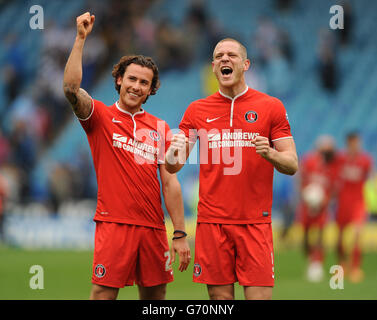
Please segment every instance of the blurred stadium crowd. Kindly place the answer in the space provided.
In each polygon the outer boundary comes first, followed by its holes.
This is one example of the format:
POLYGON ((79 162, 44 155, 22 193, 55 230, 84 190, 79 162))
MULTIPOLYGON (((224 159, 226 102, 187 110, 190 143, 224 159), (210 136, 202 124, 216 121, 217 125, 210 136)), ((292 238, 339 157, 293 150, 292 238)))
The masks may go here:
MULTIPOLYGON (((365 1, 338 1, 344 8, 344 30, 331 30, 329 26, 329 2, 325 0, 312 2, 301 0, 236 1, 111 0, 39 1, 44 10, 44 30, 30 30, 29 25, 31 1, 0 1, 0 170, 2 199, 5 214, 14 212, 31 203, 39 203, 49 214, 56 215, 67 201, 96 198, 96 181, 84 132, 75 127, 75 119, 62 91, 63 70, 75 37, 75 17, 87 10, 96 15, 95 26, 85 45, 82 86, 94 97, 102 99, 110 104, 114 102, 115 92, 110 75, 112 67, 124 54, 137 53, 153 56, 161 71, 162 89, 146 105, 147 110, 167 120, 171 127, 176 128, 185 109, 190 101, 215 92, 217 87, 210 69, 212 51, 216 41, 229 36, 241 40, 247 47, 253 65, 247 75, 247 85, 281 99, 287 108, 300 157, 314 147, 313 143, 320 134, 331 134, 341 149, 347 131, 359 129, 366 148, 376 160, 377 152, 377 110, 375 106, 377 99, 377 48, 375 15, 377 3, 365 1)), ((274 198, 276 210, 281 213, 288 212, 287 223, 291 223, 296 199, 294 179, 277 174, 274 198)), ((180 177, 183 188, 188 217, 195 201, 194 189, 197 166, 187 166, 180 177)))

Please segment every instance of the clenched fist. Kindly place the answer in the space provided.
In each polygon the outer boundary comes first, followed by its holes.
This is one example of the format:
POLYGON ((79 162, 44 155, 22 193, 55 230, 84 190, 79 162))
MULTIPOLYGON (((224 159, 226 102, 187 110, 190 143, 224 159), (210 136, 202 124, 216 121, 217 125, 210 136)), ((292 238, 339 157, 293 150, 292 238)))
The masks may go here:
POLYGON ((170 146, 166 154, 166 159, 168 163, 173 165, 177 163, 184 164, 186 160, 186 143, 188 140, 183 133, 179 133, 174 135, 173 136, 170 146))
POLYGON ((251 142, 255 144, 256 152, 256 153, 261 155, 263 158, 268 159, 273 149, 270 146, 269 138, 261 136, 257 136, 256 138, 251 140, 251 142))
POLYGON ((77 36, 81 38, 82 39, 86 39, 86 38, 90 33, 93 27, 94 22, 95 20, 95 16, 89 14, 91 13, 87 12, 83 14, 76 18, 77 28, 77 36))

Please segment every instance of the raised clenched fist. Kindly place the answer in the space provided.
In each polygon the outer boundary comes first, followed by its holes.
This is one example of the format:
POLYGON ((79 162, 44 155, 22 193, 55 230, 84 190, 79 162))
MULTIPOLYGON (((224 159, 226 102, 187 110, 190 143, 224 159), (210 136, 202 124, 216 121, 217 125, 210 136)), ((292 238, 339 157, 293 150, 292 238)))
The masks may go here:
POLYGON ((89 14, 91 13, 87 12, 81 15, 76 18, 77 26, 77 36, 83 39, 85 39, 90 33, 93 27, 94 22, 95 20, 95 16, 89 14))

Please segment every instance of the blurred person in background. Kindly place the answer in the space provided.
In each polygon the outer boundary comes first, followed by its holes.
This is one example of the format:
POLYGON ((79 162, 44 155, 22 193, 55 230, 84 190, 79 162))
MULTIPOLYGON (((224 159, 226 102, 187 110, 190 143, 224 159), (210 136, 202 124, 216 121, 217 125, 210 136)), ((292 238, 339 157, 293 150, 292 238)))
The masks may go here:
POLYGON ((337 30, 337 34, 339 38, 340 44, 345 47, 350 45, 353 39, 353 34, 354 30, 355 20, 353 9, 351 4, 350 1, 342 1, 342 3, 340 4, 343 8, 344 12, 344 28, 342 29, 337 30))
POLYGON ((336 41, 335 37, 332 32, 326 29, 320 29, 318 38, 317 57, 317 68, 320 84, 327 92, 335 92, 339 85, 339 74, 338 65, 336 57, 336 41))
POLYGON ((18 167, 14 164, 9 162, 10 163, 5 163, 0 166, 0 174, 5 182, 6 188, 6 200, 7 208, 12 208, 16 204, 22 202, 21 195, 22 184, 21 179, 21 173, 18 167))
POLYGON ((25 61, 24 56, 26 53, 23 42, 19 39, 18 35, 14 33, 9 33, 4 39, 2 44, 5 50, 5 61, 2 61, 2 75, 4 80, 5 88, 6 98, 5 104, 8 105, 13 101, 22 90, 25 82, 24 76, 25 72, 25 61))
POLYGON ((275 0, 275 6, 281 13, 285 13, 287 11, 292 10, 296 3, 296 0, 275 0))
POLYGON ((252 43, 255 43, 256 53, 256 60, 258 60, 260 65, 264 66, 271 60, 278 50, 279 38, 279 29, 272 19, 267 16, 260 16, 257 21, 258 25, 255 32, 253 36, 252 43))
POLYGON ((173 174, 182 168, 198 138, 200 143, 199 202, 195 246, 195 261, 193 277, 194 282, 207 284, 208 293, 211 300, 234 299, 234 283, 238 282, 244 289, 245 299, 271 299, 274 282, 274 263, 271 222, 273 168, 284 174, 294 175, 298 166, 295 146, 284 105, 277 99, 248 87, 245 81, 245 72, 249 69, 250 61, 247 57, 247 49, 238 41, 227 37, 216 44, 213 53, 212 69, 218 81, 220 90, 207 98, 195 101, 186 110, 179 127, 184 133, 175 134, 166 155, 166 169, 173 174), (228 152, 234 156, 232 164, 227 156, 228 152))
POLYGON ((364 274, 361 268, 362 257, 361 238, 362 229, 367 219, 367 210, 363 191, 365 183, 372 173, 373 165, 373 160, 370 154, 363 150, 360 135, 356 132, 350 132, 346 137, 346 148, 341 155, 340 172, 339 170, 336 220, 339 230, 337 249, 338 259, 338 263, 343 267, 346 274, 348 274, 350 281, 354 282, 358 282, 362 281, 364 274), (350 227, 353 232, 352 245, 349 256, 347 255, 344 244, 344 231, 346 227, 350 227))
POLYGON ((134 284, 138 285, 140 299, 165 299, 166 285, 174 279, 171 263, 175 261, 175 253, 179 254, 179 271, 185 271, 190 261, 190 249, 186 238, 182 197, 180 185, 175 175, 168 173, 161 159, 169 130, 167 123, 146 112, 142 107, 150 95, 154 95, 159 87, 159 77, 157 67, 151 58, 138 55, 124 56, 114 67, 112 73, 119 99, 109 108, 100 101, 94 99, 81 87, 83 50, 86 39, 92 30, 95 17, 87 12, 76 19, 77 35, 65 68, 63 84, 64 92, 86 134, 91 148, 98 186, 97 207, 94 219, 96 226, 92 281, 91 299, 116 299, 120 288, 134 284), (175 229, 170 255, 164 220, 164 215, 161 205, 161 189, 157 174, 159 169, 165 204, 175 229))
POLYGON ((8 139, 8 137, 4 135, 4 133, 1 127, 0 128, 0 168, 3 164, 3 163, 7 162, 8 159, 10 154, 10 145, 8 139))
POLYGON ((58 215, 60 205, 65 201, 72 200, 73 198, 73 194, 75 191, 75 187, 73 181, 75 178, 75 176, 82 176, 79 172, 74 174, 69 164, 61 163, 56 163, 48 176, 49 196, 51 207, 52 212, 54 215, 58 215))
POLYGON ((156 29, 156 49, 155 53, 158 65, 161 71, 178 70, 182 70, 186 68, 190 62, 192 57, 188 54, 190 51, 185 41, 185 36, 181 30, 174 28, 168 19, 163 19, 165 20, 160 21, 156 29))
POLYGON ((323 229, 329 217, 329 205, 332 198, 335 185, 338 167, 338 163, 335 143, 333 137, 328 135, 323 135, 317 138, 316 143, 315 150, 310 152, 303 156, 300 162, 298 190, 299 188, 299 201, 296 213, 299 222, 302 224, 304 232, 304 252, 308 260, 308 264, 306 276, 309 281, 316 282, 323 280, 323 263, 325 256, 323 241, 323 229), (316 230, 317 232, 316 237, 311 237, 316 230))
POLYGON ((30 192, 31 184, 30 177, 32 169, 36 163, 37 157, 37 147, 35 138, 32 133, 28 124, 24 119, 18 119, 14 122, 14 126, 10 135, 10 145, 11 147, 10 162, 17 166, 19 172, 20 178, 20 199, 21 203, 25 203, 29 201, 31 196, 30 192))
MULTIPOLYGON (((255 63, 247 73, 247 82, 252 77, 262 80, 258 85, 265 85, 268 93, 274 96, 285 97, 289 94, 291 80, 291 66, 294 62, 294 52, 291 39, 289 34, 282 26, 278 26, 269 16, 260 16, 258 20, 258 25, 256 30, 252 37, 252 42, 254 45, 256 54, 255 63), (263 81, 263 75, 267 81, 263 81), (256 69, 254 65, 258 66, 256 69)), ((259 89, 256 87, 252 87, 263 92, 263 88, 259 89)))
POLYGON ((5 207, 5 203, 8 193, 8 188, 6 180, 0 175, 0 243, 4 241, 4 221, 5 207))

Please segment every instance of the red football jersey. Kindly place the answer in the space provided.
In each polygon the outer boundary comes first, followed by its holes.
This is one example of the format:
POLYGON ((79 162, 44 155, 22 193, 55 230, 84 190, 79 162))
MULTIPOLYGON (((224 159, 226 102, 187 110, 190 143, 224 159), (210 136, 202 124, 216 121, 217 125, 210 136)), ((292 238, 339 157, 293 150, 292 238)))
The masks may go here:
POLYGON ((353 157, 346 153, 341 154, 341 168, 339 174, 339 197, 338 195, 339 206, 345 206, 357 204, 364 204, 363 187, 365 183, 372 168, 373 161, 370 155, 366 153, 360 153, 353 157))
POLYGON ((164 229, 164 215, 161 205, 160 185, 157 174, 158 164, 164 160, 166 134, 170 131, 167 123, 148 113, 143 110, 132 114, 120 108, 117 102, 109 107, 97 100, 93 100, 91 113, 87 119, 79 119, 87 135, 91 150, 98 184, 97 206, 94 221, 106 221, 146 226, 164 229))
POLYGON ((326 163, 319 152, 310 152, 304 156, 300 162, 300 168, 299 172, 300 176, 300 185, 299 187, 301 192, 308 186, 312 184, 320 186, 324 193, 324 197, 323 201, 316 211, 311 210, 302 198, 297 208, 297 213, 301 221, 304 225, 308 225, 316 223, 323 225, 326 221, 328 213, 328 206, 332 195, 336 186, 338 172, 340 164, 340 160, 337 154, 335 154, 331 162, 326 163))
POLYGON ((271 144, 277 139, 292 138, 285 108, 279 100, 250 88, 247 89, 232 99, 220 92, 191 103, 186 111, 180 124, 180 128, 191 141, 199 139, 200 151, 200 181, 198 211, 198 222, 241 224, 248 224, 271 221, 273 170, 273 165, 256 153, 254 144, 249 141, 259 135, 269 138, 271 144))
POLYGON ((300 167, 300 188, 303 189, 308 185, 314 183, 320 185, 323 189, 327 198, 330 198, 335 186, 339 168, 340 162, 339 158, 335 153, 334 158, 331 162, 327 163, 323 160, 322 156, 317 152, 313 152, 304 156, 301 162, 300 167))

